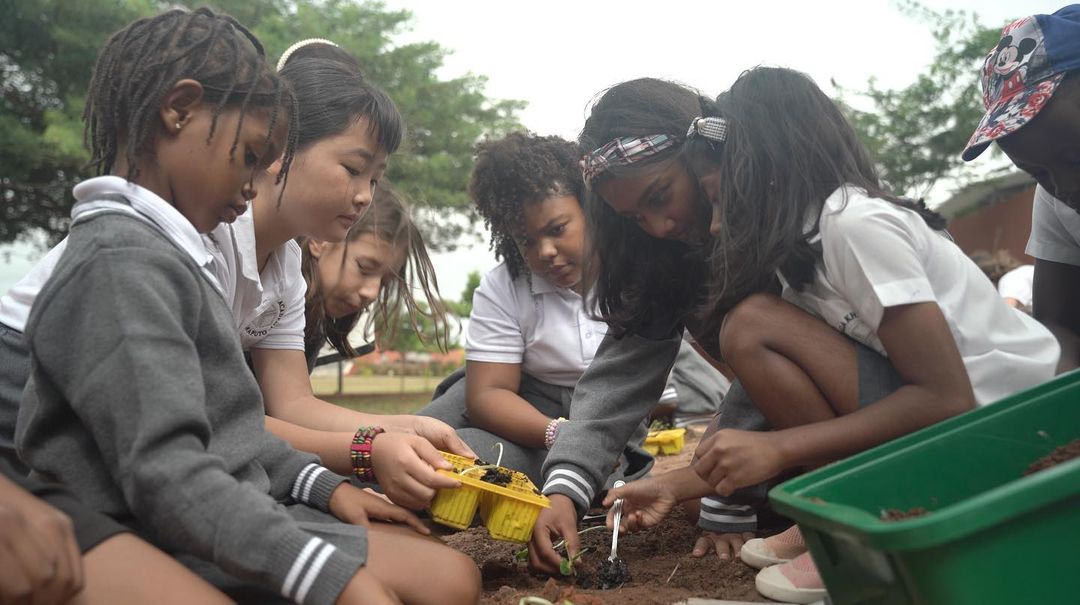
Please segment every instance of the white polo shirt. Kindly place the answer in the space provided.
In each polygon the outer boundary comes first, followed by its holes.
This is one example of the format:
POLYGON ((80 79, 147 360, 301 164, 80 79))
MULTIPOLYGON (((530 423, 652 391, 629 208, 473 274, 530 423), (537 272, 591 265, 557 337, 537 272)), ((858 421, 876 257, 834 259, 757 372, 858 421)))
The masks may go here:
POLYGON ((253 213, 250 208, 231 224, 221 224, 204 239, 214 260, 212 267, 222 286, 231 309, 243 349, 260 348, 304 351, 305 307, 306 284, 301 271, 301 250, 295 241, 290 240, 274 250, 261 274, 257 265, 253 213))
POLYGON ((785 285, 782 297, 819 316, 837 330, 885 355, 885 350, 877 334, 885 308, 923 302, 936 302, 941 309, 962 357, 978 404, 983 405, 1052 378, 1061 352, 1057 341, 1043 325, 1024 313, 1007 305, 984 274, 945 234, 931 229, 917 213, 880 199, 870 197, 860 189, 847 187, 836 190, 825 202, 819 222, 823 261, 816 269, 814 280, 800 293, 785 285))
POLYGON ((485 275, 474 294, 473 307, 466 336, 466 361, 522 364, 522 371, 541 381, 560 386, 573 387, 591 362, 601 341, 606 334, 607 326, 602 322, 591 319, 585 311, 583 298, 574 291, 556 286, 539 275, 524 275, 512 280, 508 267, 503 262, 485 275))
POLYGON ((1047 192, 1042 186, 1037 186, 1035 195, 1032 214, 1032 229, 1026 249, 1026 253, 1041 260, 1080 266, 1080 213, 1070 208, 1047 192))
MULTIPOLYGON (((77 220, 101 211, 112 209, 131 211, 137 217, 153 224, 206 271, 211 259, 197 230, 177 209, 151 191, 117 176, 100 176, 80 182, 72 190, 77 203, 71 215, 77 220), (130 202, 130 206, 117 202, 88 201, 104 195, 122 195, 130 202)), ((51 275, 66 246, 66 237, 52 249, 17 283, 0 299, 0 322, 13 329, 23 332, 35 298, 51 275)))
POLYGON ((1034 265, 1022 265, 1001 276, 998 282, 997 288, 1000 295, 1005 299, 1014 298, 1026 307, 1031 307, 1033 296, 1033 285, 1034 265))

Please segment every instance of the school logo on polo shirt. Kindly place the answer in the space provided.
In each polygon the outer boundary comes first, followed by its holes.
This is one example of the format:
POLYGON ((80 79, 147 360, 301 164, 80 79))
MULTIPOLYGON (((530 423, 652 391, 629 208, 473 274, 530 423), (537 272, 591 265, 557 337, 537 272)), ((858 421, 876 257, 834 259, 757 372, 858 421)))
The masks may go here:
POLYGON ((259 338, 266 336, 274 327, 282 317, 285 311, 285 305, 283 300, 279 300, 263 311, 244 327, 244 330, 249 336, 259 338))

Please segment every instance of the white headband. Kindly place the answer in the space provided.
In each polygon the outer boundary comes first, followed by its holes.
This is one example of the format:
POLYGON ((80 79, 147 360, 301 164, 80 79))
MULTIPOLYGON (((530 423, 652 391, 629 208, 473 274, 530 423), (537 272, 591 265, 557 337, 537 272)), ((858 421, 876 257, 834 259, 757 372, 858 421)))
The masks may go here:
POLYGON ((339 47, 339 45, 327 39, 317 38, 311 38, 299 41, 290 46, 281 56, 277 64, 276 70, 280 72, 286 64, 288 60, 295 52, 304 47, 313 44, 326 44, 335 47, 339 47))

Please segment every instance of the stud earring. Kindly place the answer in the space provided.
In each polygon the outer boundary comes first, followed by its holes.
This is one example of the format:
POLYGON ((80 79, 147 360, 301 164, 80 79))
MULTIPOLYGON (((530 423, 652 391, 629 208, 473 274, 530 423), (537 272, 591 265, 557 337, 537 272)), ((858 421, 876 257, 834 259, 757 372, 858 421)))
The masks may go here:
POLYGON ((178 131, 182 128, 182 124, 177 122, 175 126, 178 131))

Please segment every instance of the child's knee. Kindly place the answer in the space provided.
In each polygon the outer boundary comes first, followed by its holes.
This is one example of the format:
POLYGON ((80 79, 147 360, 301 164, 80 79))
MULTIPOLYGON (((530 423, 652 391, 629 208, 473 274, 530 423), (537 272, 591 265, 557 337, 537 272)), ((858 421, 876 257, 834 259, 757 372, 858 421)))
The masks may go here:
POLYGON ((453 551, 443 564, 441 572, 447 580, 444 584, 445 588, 443 603, 472 604, 479 602, 482 581, 480 570, 474 561, 468 556, 458 551, 453 551))
POLYGON ((776 327, 778 314, 787 303, 775 295, 767 294, 755 294, 746 298, 727 313, 720 329, 719 344, 721 354, 726 361, 730 362, 756 350, 763 346, 768 331, 776 327))

